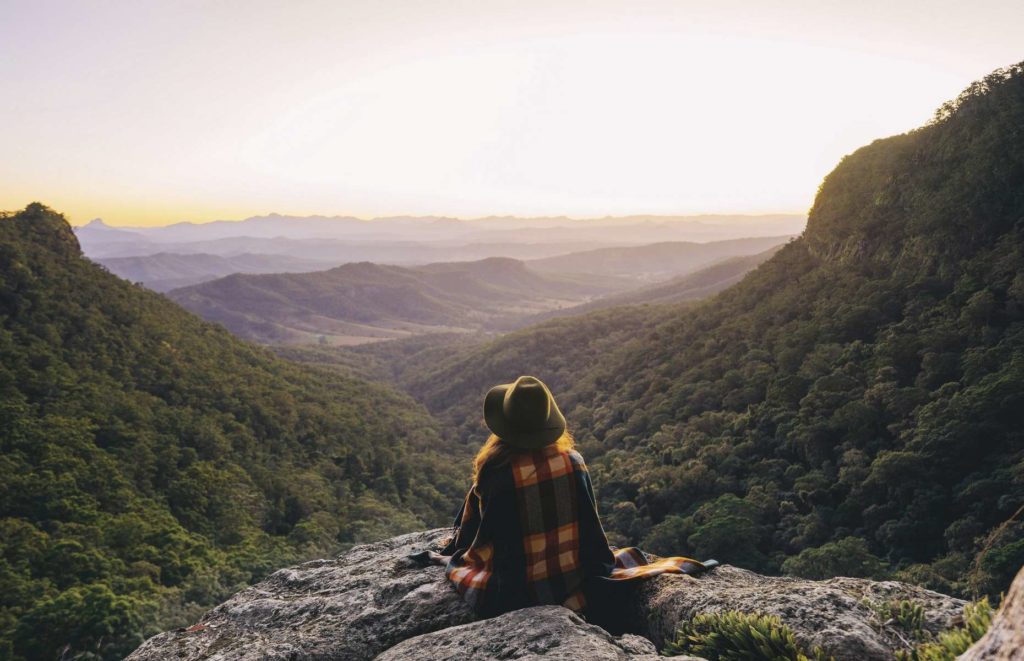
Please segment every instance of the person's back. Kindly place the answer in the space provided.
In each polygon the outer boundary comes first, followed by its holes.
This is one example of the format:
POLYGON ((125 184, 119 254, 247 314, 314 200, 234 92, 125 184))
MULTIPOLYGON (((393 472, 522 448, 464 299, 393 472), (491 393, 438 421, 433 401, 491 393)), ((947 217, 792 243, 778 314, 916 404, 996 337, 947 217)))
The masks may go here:
POLYGON ((452 554, 447 574, 463 595, 480 613, 495 613, 531 605, 560 604, 578 610, 586 603, 581 590, 586 576, 608 576, 614 564, 614 558, 597 518, 588 474, 581 456, 572 449, 563 449, 568 442, 563 441, 537 450, 518 452, 507 459, 483 468, 464 506, 457 535, 448 549, 452 554))
MULTIPOLYGON (((564 419, 546 386, 534 377, 523 376, 514 383, 493 387, 485 397, 484 420, 493 433, 475 458, 473 484, 456 519, 456 535, 442 552, 448 578, 480 615, 489 616, 532 605, 559 604, 578 611, 608 592, 607 587, 617 582, 665 572, 696 573, 706 568, 703 564, 684 558, 664 558, 651 563, 637 548, 611 550, 600 522, 591 480, 582 456, 575 449, 564 419)), ((600 604, 591 603, 588 612, 600 604)))

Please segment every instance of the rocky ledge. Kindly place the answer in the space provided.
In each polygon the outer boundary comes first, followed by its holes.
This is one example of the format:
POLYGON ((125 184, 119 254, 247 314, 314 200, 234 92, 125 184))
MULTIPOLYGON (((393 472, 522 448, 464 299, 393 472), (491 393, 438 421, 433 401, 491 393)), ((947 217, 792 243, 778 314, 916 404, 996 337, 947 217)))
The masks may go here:
POLYGON ((623 610, 633 615, 628 627, 634 633, 616 637, 563 608, 555 606, 529 608, 479 622, 445 581, 441 567, 418 568, 405 557, 413 550, 438 547, 446 529, 410 534, 353 549, 330 560, 315 561, 279 571, 207 613, 195 626, 154 636, 127 658, 131 661, 249 660, 462 659, 654 659, 680 622, 699 614, 730 610, 777 615, 806 650, 819 645, 837 660, 892 660, 895 650, 907 648, 906 634, 894 620, 882 621, 878 605, 911 599, 924 607, 923 628, 935 633, 955 625, 961 618, 964 601, 903 583, 844 578, 820 581, 764 576, 725 565, 700 577, 665 575, 646 581, 623 610))

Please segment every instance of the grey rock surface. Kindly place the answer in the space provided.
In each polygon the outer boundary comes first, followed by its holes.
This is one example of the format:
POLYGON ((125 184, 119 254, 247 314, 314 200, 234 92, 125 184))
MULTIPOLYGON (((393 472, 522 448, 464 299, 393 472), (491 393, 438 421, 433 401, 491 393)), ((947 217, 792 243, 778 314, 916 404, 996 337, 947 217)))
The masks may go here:
POLYGON ((263 581, 239 593, 204 616, 195 631, 171 631, 152 637, 127 658, 132 661, 209 660, 253 661, 258 660, 344 660, 371 659, 385 649, 416 635, 473 621, 473 613, 445 582, 441 566, 419 568, 405 558, 408 553, 427 547, 437 547, 448 530, 435 530, 405 535, 374 544, 358 546, 332 560, 313 561, 276 572, 263 581))
POLYGON ((1024 661, 1024 567, 1018 573, 993 620, 992 625, 987 633, 965 653, 958 658, 962 661, 1024 661))
POLYGON ((410 534, 353 549, 333 559, 310 562, 279 571, 208 612, 195 626, 154 636, 128 657, 129 661, 270 660, 292 661, 381 659, 536 658, 653 659, 680 622, 699 613, 733 610, 777 614, 794 632, 804 647, 822 646, 838 660, 892 659, 896 650, 910 646, 894 623, 881 622, 869 604, 910 598, 923 604, 926 611, 925 627, 934 632, 950 626, 963 610, 962 601, 907 584, 844 578, 820 581, 763 576, 726 565, 698 578, 665 574, 644 582, 623 605, 623 616, 634 635, 615 637, 561 607, 534 607, 480 622, 444 579, 442 567, 419 568, 405 557, 414 550, 439 547, 447 529, 410 534))
MULTIPOLYGON (((599 627, 589 624, 568 609, 558 606, 539 606, 511 612, 492 619, 459 626, 419 636, 398 644, 377 657, 378 661, 462 661, 469 659, 483 661, 511 659, 562 659, 569 661, 584 659, 595 661, 654 661, 660 658, 654 645, 645 638, 630 634, 615 638, 599 627)), ((675 657, 683 659, 694 657, 675 657)))
POLYGON ((646 582, 638 591, 636 607, 642 618, 637 625, 638 631, 661 647, 681 622, 701 613, 735 610, 776 615, 792 629, 799 643, 807 650, 819 646, 838 660, 892 660, 895 650, 910 648, 908 634, 900 630, 896 624, 882 622, 868 603, 880 604, 894 600, 911 600, 921 603, 925 609, 924 629, 935 632, 950 628, 962 613, 965 602, 942 594, 899 582, 877 582, 865 579, 841 578, 819 581, 785 577, 768 577, 730 566, 723 566, 699 578, 677 575, 663 575, 646 582))

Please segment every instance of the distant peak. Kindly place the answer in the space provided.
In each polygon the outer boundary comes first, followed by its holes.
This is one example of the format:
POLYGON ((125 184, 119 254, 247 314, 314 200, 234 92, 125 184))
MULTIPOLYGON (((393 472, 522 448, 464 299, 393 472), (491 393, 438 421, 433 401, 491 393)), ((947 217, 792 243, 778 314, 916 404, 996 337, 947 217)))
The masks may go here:
POLYGON ((101 218, 94 218, 84 225, 83 228, 106 229, 110 229, 110 226, 104 222, 101 218))

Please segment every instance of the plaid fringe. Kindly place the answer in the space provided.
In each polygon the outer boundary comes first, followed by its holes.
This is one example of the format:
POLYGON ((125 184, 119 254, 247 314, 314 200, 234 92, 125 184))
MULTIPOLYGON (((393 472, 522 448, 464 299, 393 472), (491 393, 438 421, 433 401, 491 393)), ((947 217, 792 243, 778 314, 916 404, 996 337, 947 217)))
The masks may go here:
POLYGON ((675 557, 653 558, 649 561, 646 554, 634 546, 614 550, 615 560, 615 566, 607 579, 621 581, 649 577, 664 573, 693 574, 699 573, 705 570, 705 566, 698 561, 683 557, 675 557))

